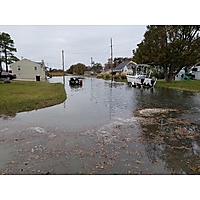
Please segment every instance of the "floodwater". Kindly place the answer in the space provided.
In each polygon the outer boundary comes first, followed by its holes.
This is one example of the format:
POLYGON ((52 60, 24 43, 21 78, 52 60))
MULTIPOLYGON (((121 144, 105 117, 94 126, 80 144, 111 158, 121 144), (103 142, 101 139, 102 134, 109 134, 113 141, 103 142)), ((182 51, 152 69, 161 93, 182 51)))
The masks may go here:
MULTIPOLYGON (((83 81, 83 86, 70 87, 68 83, 69 77, 65 77, 65 85, 67 96, 66 101, 58 105, 28 112, 17 113, 14 117, 4 116, 0 117, 0 173, 3 174, 200 174, 200 139, 199 135, 200 131, 200 94, 188 92, 157 88, 145 89, 141 89, 128 87, 126 83, 120 83, 91 78, 85 78, 83 81)), ((53 77, 49 82, 63 82, 63 77, 53 77)))

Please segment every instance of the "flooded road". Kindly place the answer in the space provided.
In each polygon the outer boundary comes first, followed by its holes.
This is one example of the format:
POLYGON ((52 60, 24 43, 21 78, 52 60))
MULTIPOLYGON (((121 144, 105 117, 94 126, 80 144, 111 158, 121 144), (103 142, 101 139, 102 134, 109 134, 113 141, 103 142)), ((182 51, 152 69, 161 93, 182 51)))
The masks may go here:
MULTIPOLYGON (((92 78, 84 78, 82 87, 70 87, 68 83, 69 77, 65 77, 67 100, 61 104, 51 107, 28 112, 19 113, 14 117, 2 116, 0 119, 0 173, 3 174, 200 174, 200 139, 199 135, 200 131, 200 94, 194 93, 159 88, 149 89, 141 89, 128 87, 126 83, 119 83, 92 78)), ((62 82, 62 77, 51 78, 49 82, 62 82)))

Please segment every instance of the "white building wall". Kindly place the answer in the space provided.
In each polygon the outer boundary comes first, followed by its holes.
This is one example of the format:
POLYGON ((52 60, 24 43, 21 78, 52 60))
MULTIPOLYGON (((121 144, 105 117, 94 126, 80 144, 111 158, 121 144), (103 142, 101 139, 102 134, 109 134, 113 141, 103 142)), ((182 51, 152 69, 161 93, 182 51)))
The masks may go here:
POLYGON ((194 72, 195 78, 195 79, 200 80, 200 71, 196 71, 198 72, 194 72))
POLYGON ((21 79, 25 79, 36 80, 36 76, 40 76, 40 80, 44 81, 45 80, 45 68, 41 66, 42 65, 35 62, 25 59, 22 60, 18 61, 12 64, 11 64, 10 68, 11 66, 12 73, 16 74, 17 78, 21 79))
POLYGON ((126 75, 128 73, 128 69, 127 66, 125 66, 123 71, 126 75))
POLYGON ((132 67, 131 69, 127 67, 127 64, 124 68, 124 72, 129 75, 132 75, 133 73, 132 67))
POLYGON ((193 71, 194 75, 195 75, 195 79, 200 80, 200 66, 196 66, 193 68, 197 68, 197 71, 193 71))
POLYGON ((180 70, 180 71, 175 77, 176 82, 177 81, 184 80, 184 78, 183 74, 185 74, 185 70, 180 70))

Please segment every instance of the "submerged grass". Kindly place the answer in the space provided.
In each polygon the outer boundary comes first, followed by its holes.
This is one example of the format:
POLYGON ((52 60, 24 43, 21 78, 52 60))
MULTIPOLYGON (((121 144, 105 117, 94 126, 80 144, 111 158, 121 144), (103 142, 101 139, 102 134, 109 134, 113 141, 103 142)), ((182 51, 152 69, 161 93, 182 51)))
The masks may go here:
POLYGON ((164 80, 158 80, 156 83, 156 87, 168 88, 173 89, 188 91, 195 92, 200 92, 200 80, 194 80, 188 81, 189 80, 178 81, 173 81, 172 83, 168 83, 164 80))
POLYGON ((66 93, 63 84, 59 83, 40 82, 30 81, 18 81, 14 80, 16 81, 11 81, 11 83, 7 84, 0 83, 0 114, 5 114, 10 116, 14 115, 18 112, 29 111, 36 109, 47 107, 61 103, 66 99, 66 93))

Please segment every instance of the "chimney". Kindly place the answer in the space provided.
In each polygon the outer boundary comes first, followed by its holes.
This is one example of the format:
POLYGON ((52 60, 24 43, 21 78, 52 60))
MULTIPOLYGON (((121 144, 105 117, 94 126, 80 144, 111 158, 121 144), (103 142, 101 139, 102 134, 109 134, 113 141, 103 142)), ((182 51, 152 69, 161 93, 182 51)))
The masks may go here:
POLYGON ((41 60, 42 67, 44 67, 44 60, 41 60))

